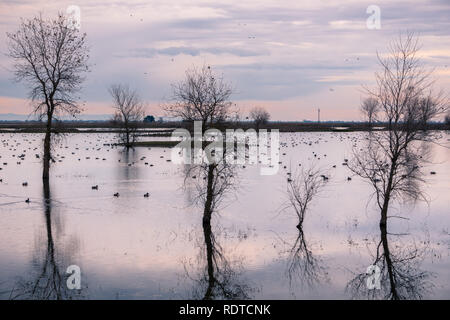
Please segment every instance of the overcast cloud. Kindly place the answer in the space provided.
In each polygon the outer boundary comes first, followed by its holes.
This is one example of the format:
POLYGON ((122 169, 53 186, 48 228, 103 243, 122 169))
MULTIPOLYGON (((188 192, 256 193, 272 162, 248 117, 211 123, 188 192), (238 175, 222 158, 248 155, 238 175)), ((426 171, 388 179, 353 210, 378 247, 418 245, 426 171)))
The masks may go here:
MULTIPOLYGON (((148 112, 157 115, 162 114, 157 105, 170 97, 170 84, 183 78, 185 70, 195 65, 209 64, 232 83, 236 91, 233 99, 244 113, 253 105, 262 105, 269 109, 274 119, 297 120, 314 117, 316 108, 321 107, 323 119, 359 119, 357 110, 362 97, 361 84, 372 84, 376 63, 376 51, 383 52, 390 41, 405 30, 417 32, 421 37, 423 58, 428 65, 435 68, 439 86, 448 89, 450 84, 450 0, 368 1, 353 0, 267 1, 181 1, 56 1, 2 1, 0 3, 0 51, 6 53, 5 32, 16 29, 21 17, 28 18, 41 12, 46 16, 52 16, 72 5, 80 6, 82 31, 87 32, 91 51, 92 71, 84 84, 82 98, 87 101, 86 113, 101 114, 111 112, 107 87, 113 82, 127 82, 136 87, 151 106, 148 112), (366 10, 369 5, 378 5, 381 10, 381 30, 369 30, 366 26, 367 15, 366 10)), ((4 54, 0 58, 0 113, 29 113, 26 88, 10 80, 11 61, 4 54)))

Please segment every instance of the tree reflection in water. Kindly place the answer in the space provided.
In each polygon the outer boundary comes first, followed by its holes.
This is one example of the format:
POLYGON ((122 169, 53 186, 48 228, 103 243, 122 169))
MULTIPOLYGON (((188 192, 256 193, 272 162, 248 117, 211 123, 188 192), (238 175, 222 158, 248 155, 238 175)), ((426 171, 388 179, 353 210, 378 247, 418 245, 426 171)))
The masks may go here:
MULTIPOLYGON (((380 233, 379 240, 375 241, 376 250, 373 256, 373 265, 377 265, 381 270, 381 290, 375 289, 368 290, 366 283, 367 275, 363 273, 358 275, 348 283, 347 290, 355 297, 364 297, 376 299, 420 299, 432 290, 432 273, 420 270, 420 265, 429 250, 426 246, 417 246, 412 239, 404 241, 407 235, 390 233, 387 229, 391 218, 405 219, 405 217, 394 215, 389 215, 390 207, 394 202, 415 204, 416 201, 421 200, 428 201, 421 188, 424 181, 423 173, 421 169, 426 162, 430 155, 430 144, 422 143, 415 145, 409 145, 403 149, 400 160, 394 165, 389 157, 380 152, 380 137, 370 132, 364 150, 370 150, 370 161, 364 162, 359 158, 359 167, 368 174, 368 179, 375 190, 374 197, 380 211, 381 216, 379 225, 380 233)), ((348 166, 354 170, 353 163, 348 166)), ((361 171, 354 171, 362 176, 361 171)))
POLYGON ((368 275, 365 273, 357 274, 347 285, 347 290, 353 298, 384 299, 396 300, 409 299, 422 299, 424 296, 432 291, 434 286, 432 282, 433 273, 422 270, 420 265, 428 251, 428 247, 424 246, 418 247, 413 241, 406 245, 399 240, 396 241, 390 245, 386 226, 380 225, 380 239, 376 246, 376 251, 374 258, 373 265, 377 265, 381 269, 380 280, 380 289, 368 289, 367 282, 368 275))
MULTIPOLYGON (((187 276, 196 283, 193 290, 193 297, 199 299, 246 299, 250 298, 250 293, 253 289, 242 280, 242 268, 241 264, 234 262, 230 262, 225 255, 224 251, 218 242, 212 227, 212 220, 226 194, 235 188, 236 178, 236 171, 234 166, 227 164, 224 160, 217 163, 199 165, 189 167, 186 173, 186 178, 190 178, 195 177, 195 183, 197 192, 194 198, 194 202, 203 209, 202 225, 203 237, 201 252, 198 258, 197 265, 203 266, 196 276, 191 276, 189 271, 185 267, 187 276)), ((215 232, 219 233, 219 229, 215 232)))
MULTIPOLYGON (((438 141, 439 135, 435 130, 427 130, 427 124, 436 119, 448 110, 448 101, 444 95, 433 90, 435 81, 431 70, 427 70, 420 58, 420 45, 418 37, 411 32, 390 43, 388 53, 379 57, 380 71, 375 74, 376 82, 375 88, 366 90, 369 96, 377 101, 380 107, 376 119, 386 124, 386 130, 370 132, 363 138, 368 142, 361 146, 354 146, 353 157, 347 166, 353 173, 368 182, 374 192, 374 197, 380 211, 380 240, 377 246, 374 264, 378 264, 382 272, 382 289, 370 291, 368 296, 378 296, 389 299, 420 299, 432 286, 429 280, 431 274, 419 270, 419 264, 428 250, 412 246, 404 246, 396 241, 391 247, 388 238, 391 234, 387 230, 390 209, 394 203, 413 202, 426 199, 421 187, 425 181, 423 169, 430 158, 430 146, 438 141)), ((363 278, 361 275, 349 283, 349 288, 354 292, 364 291, 363 278)))
POLYGON ((311 287, 323 281, 327 281, 327 272, 322 260, 314 254, 307 242, 303 231, 303 227, 298 227, 298 234, 297 238, 289 252, 287 270, 290 286, 292 288, 295 281, 305 284, 311 287))
MULTIPOLYGON (((69 275, 65 273, 67 265, 62 262, 66 260, 58 250, 55 242, 53 226, 56 222, 52 218, 52 202, 49 181, 44 179, 43 190, 43 199, 46 234, 46 248, 45 253, 41 256, 40 247, 37 247, 35 251, 36 256, 33 258, 32 269, 29 275, 26 279, 19 279, 11 292, 10 299, 52 300, 77 299, 82 298, 81 290, 72 290, 68 289, 66 282, 69 275)), ((63 254, 70 255, 70 250, 66 250, 63 254)))

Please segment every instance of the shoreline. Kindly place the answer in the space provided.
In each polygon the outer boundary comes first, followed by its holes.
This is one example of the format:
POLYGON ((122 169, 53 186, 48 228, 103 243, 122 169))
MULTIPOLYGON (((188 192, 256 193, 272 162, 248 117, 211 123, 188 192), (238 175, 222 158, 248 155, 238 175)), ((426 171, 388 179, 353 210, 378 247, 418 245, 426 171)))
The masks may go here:
MULTIPOLYGON (((370 131, 380 131, 387 130, 387 125, 383 123, 377 123, 371 126, 363 122, 358 123, 352 122, 323 122, 319 123, 315 122, 277 122, 273 121, 259 126, 259 128, 252 122, 228 122, 215 124, 214 127, 222 131, 229 129, 241 129, 246 130, 251 129, 261 129, 272 130, 277 129, 281 132, 347 132, 370 131)), ((122 132, 121 127, 108 121, 98 121, 94 122, 82 121, 77 122, 63 122, 59 123, 53 127, 53 132, 58 133, 118 133, 122 132)), ((178 128, 183 128, 192 131, 192 123, 188 122, 154 122, 150 123, 135 123, 140 135, 159 137, 170 136, 172 131, 178 128)), ((46 128, 45 122, 0 122, 0 133, 44 133, 46 128)), ((425 130, 450 130, 450 125, 443 123, 431 123, 426 126, 425 130)))

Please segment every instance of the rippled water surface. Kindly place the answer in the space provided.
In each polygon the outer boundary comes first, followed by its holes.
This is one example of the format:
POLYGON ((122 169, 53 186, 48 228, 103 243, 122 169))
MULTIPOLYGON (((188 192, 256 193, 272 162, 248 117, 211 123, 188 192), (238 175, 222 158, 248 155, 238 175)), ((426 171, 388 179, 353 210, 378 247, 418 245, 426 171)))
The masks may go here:
MULTIPOLYGON (((349 284, 372 264, 380 240, 379 211, 372 200, 372 190, 367 183, 352 175, 343 162, 350 157, 352 148, 362 143, 361 133, 281 133, 280 169, 277 175, 261 176, 256 165, 236 168, 234 187, 228 191, 212 217, 210 232, 205 231, 202 206, 194 200, 199 191, 195 179, 190 176, 185 180, 185 167, 169 162, 172 149, 140 147, 129 151, 104 145, 116 141, 113 133, 79 133, 65 136, 53 151, 56 162, 52 165, 50 185, 45 189, 41 179, 41 149, 42 134, 0 133, 0 263, 0 298, 149 299, 169 299, 202 298, 208 289, 207 271, 208 259, 205 241, 211 240, 219 255, 215 276, 226 293, 225 298, 241 297, 265 299, 285 299, 324 298, 339 299, 360 298, 349 284), (330 178, 308 209, 300 238, 295 214, 287 204, 287 171, 294 176, 299 169, 312 163, 324 170, 330 178), (66 284, 66 270, 69 265, 78 265, 81 269, 81 290, 68 290, 66 284)), ((435 143, 432 147, 432 162, 424 169, 426 182, 424 188, 429 202, 394 204, 388 215, 401 217, 390 219, 389 232, 390 247, 409 259, 399 267, 409 286, 425 299, 450 298, 450 218, 449 214, 450 150, 435 143)), ((447 144, 450 136, 443 132, 439 142, 447 144)))

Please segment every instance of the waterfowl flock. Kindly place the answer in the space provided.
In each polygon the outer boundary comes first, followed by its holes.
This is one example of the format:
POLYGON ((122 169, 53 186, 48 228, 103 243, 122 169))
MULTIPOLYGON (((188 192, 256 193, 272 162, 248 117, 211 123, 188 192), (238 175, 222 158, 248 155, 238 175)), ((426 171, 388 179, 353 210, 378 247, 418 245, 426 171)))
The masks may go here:
MULTIPOLYGON (((287 182, 292 182, 295 177, 292 173, 299 167, 314 163, 326 172, 320 176, 325 181, 334 180, 339 170, 336 162, 341 163, 345 174, 341 181, 353 181, 353 176, 347 168, 350 159, 344 155, 351 155, 352 149, 361 150, 364 140, 364 133, 316 132, 314 133, 281 133, 278 151, 279 157, 278 161, 279 169, 278 174, 285 174, 287 182), (332 155, 338 153, 345 156, 341 158, 332 155)), ((167 175, 169 170, 172 166, 170 156, 170 148, 153 148, 141 147, 134 150, 126 150, 114 144, 116 140, 114 134, 95 133, 71 134, 64 136, 54 149, 52 155, 52 167, 59 166, 66 166, 69 171, 77 161, 77 168, 94 166, 102 168, 105 164, 111 166, 110 160, 115 161, 119 167, 136 168, 146 167, 150 168, 156 166, 159 170, 159 174, 167 175), (76 139, 75 135, 79 135, 76 139)), ((26 168, 30 162, 38 169, 42 158, 41 149, 41 136, 37 134, 13 133, 0 133, 2 151, 0 155, 0 181, 3 185, 18 183, 13 180, 14 175, 10 175, 13 171, 28 172, 17 167, 26 168)), ((263 147, 260 156, 264 156, 273 164, 270 152, 263 147)), ((99 191, 99 184, 95 184, 90 186, 93 191, 99 191)), ((247 164, 239 166, 243 170, 253 167, 247 164)), ((114 198, 119 198, 121 194, 117 191, 112 194, 114 198)), ((28 181, 21 181, 23 188, 29 185, 28 181)), ((438 171, 432 170, 429 175, 436 175, 438 171)), ((143 197, 148 198, 150 193, 146 192, 143 197)), ((91 180, 95 181, 96 177, 92 175, 91 180)), ((196 179, 195 174, 191 179, 196 179)), ((259 165, 263 165, 259 159, 259 165)))
MULTIPOLYGON (((114 145, 114 134, 70 134, 54 147, 50 181, 52 205, 52 222, 61 239, 70 240, 75 233, 85 246, 81 255, 87 259, 110 258, 114 261, 127 249, 128 264, 154 254, 157 246, 168 249, 164 253, 174 261, 180 261, 191 254, 188 239, 194 239, 202 223, 202 211, 196 206, 187 206, 189 192, 199 185, 206 185, 203 174, 196 171, 186 171, 184 166, 168 162, 172 150, 168 148, 142 147, 127 151, 114 145), (114 238, 126 244, 117 248, 110 244, 114 238), (173 240, 172 231, 178 233, 178 241, 173 240), (65 228, 61 230, 58 224, 61 219, 65 228), (182 190, 184 181, 189 186, 182 190)), ((237 165, 235 176, 239 184, 234 195, 224 198, 224 205, 215 217, 214 223, 224 227, 222 234, 218 233, 218 240, 224 241, 226 248, 237 248, 239 239, 234 236, 235 232, 247 227, 252 228, 251 241, 243 245, 245 250, 254 243, 261 243, 261 250, 251 250, 256 254, 250 258, 263 259, 268 265, 280 260, 279 255, 271 250, 286 252, 285 244, 276 238, 294 242, 297 236, 295 211, 277 214, 289 183, 297 182, 299 171, 307 170, 313 164, 321 170, 318 180, 324 183, 326 189, 314 201, 307 219, 306 235, 316 243, 315 251, 320 254, 329 247, 338 248, 340 253, 329 256, 341 263, 348 259, 339 255, 346 247, 347 236, 352 246, 364 246, 363 237, 368 237, 364 228, 347 235, 345 224, 350 218, 366 215, 366 202, 370 195, 370 188, 362 189, 363 181, 352 174, 346 164, 352 163, 351 150, 365 145, 364 135, 359 133, 328 133, 281 133, 278 155, 263 149, 262 153, 279 169, 274 176, 261 176, 259 168, 268 165, 264 163, 237 165)), ((46 207, 43 198, 41 175, 42 163, 41 144, 42 134, 0 134, 0 203, 6 227, 13 231, 15 226, 30 235, 31 241, 34 234, 40 235, 46 224, 42 217, 46 207)), ((446 175, 445 165, 433 164, 422 171, 432 179, 442 182, 446 175)), ((376 220, 376 213, 369 218, 376 220)))

